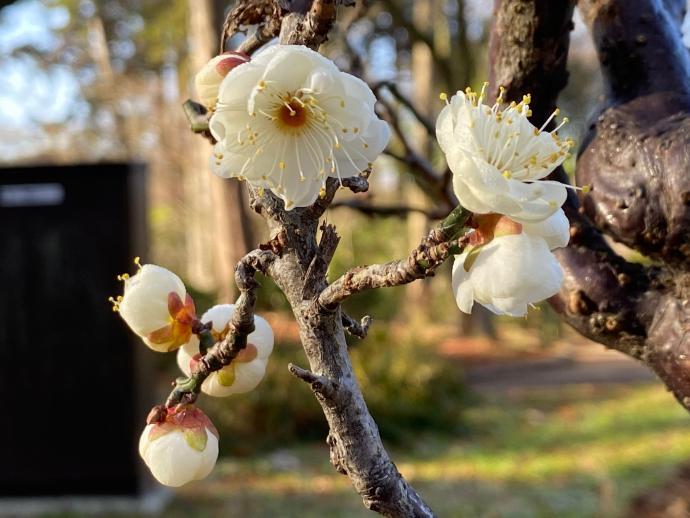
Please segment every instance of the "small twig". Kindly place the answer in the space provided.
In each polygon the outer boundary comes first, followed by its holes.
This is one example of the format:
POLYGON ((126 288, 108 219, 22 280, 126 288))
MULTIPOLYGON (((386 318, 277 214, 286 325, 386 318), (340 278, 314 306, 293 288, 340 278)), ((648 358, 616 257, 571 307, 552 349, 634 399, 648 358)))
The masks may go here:
POLYGON ((309 299, 315 296, 322 288, 328 268, 338 245, 340 238, 337 234, 335 226, 327 223, 323 222, 321 226, 322 235, 317 250, 306 272, 303 293, 303 299, 309 299))
POLYGON ((256 271, 266 272, 269 265, 276 257, 271 251, 254 250, 242 258, 237 265, 235 279, 240 292, 232 319, 229 325, 229 331, 224 338, 210 348, 199 361, 191 376, 178 378, 175 383, 175 387, 167 398, 165 406, 169 408, 181 403, 193 403, 197 398, 203 383, 210 374, 230 364, 239 353, 247 345, 247 337, 254 329, 254 308, 256 300, 256 289, 260 286, 254 278, 256 271))
POLYGON ((371 89, 377 94, 377 98, 380 99, 379 90, 385 88, 404 106, 408 109, 417 120, 425 129, 430 137, 435 139, 435 125, 417 109, 408 98, 401 93, 396 84, 389 81, 381 81, 381 82, 370 84, 371 89))
POLYGON ((344 207, 359 211, 363 214, 370 217, 377 216, 388 217, 386 216, 404 217, 412 213, 422 213, 430 219, 438 219, 442 218, 448 214, 448 209, 444 207, 429 209, 400 205, 383 206, 379 205, 374 205, 358 200, 345 200, 331 203, 331 208, 339 208, 344 207))
POLYGON ((334 311, 339 304, 352 295, 366 290, 403 285, 434 274, 435 269, 451 255, 461 253, 467 241, 467 235, 457 238, 471 214, 461 207, 457 207, 435 229, 431 230, 418 246, 405 258, 385 263, 353 268, 337 279, 320 294, 317 300, 317 305, 327 311, 334 311))
POLYGON ((354 193, 363 193, 368 191, 369 187, 368 177, 369 177, 371 171, 372 170, 368 169, 357 176, 355 176, 341 179, 341 185, 349 189, 354 193))
POLYGON ((361 339, 366 338, 369 328, 373 322, 373 317, 366 315, 358 322, 347 314, 341 313, 342 324, 345 330, 351 335, 361 339))
POLYGON ((291 363, 288 366, 288 370, 296 377, 309 384, 312 390, 316 396, 327 400, 331 400, 335 397, 337 389, 337 385, 333 382, 324 376, 318 375, 291 363))
MULTIPOLYGON (((263 30, 262 26, 270 25, 272 21, 279 17, 279 8, 274 0, 241 0, 236 3, 234 8, 228 12, 221 31, 219 49, 219 53, 225 52, 225 44, 228 38, 237 32, 244 32, 248 26, 257 25, 257 32, 263 30)), ((277 22, 278 27, 279 29, 279 22, 277 22)))
POLYGON ((183 109, 186 117, 189 122, 191 131, 194 133, 200 134, 215 144, 215 140, 209 130, 209 117, 210 115, 206 107, 199 103, 188 99, 188 100, 183 103, 183 109))

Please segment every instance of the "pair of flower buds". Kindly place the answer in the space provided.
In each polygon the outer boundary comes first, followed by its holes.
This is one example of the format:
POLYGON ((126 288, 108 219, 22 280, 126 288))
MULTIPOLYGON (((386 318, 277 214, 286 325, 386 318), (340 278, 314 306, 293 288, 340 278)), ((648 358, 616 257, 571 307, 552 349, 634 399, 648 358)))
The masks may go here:
MULTIPOLYGON (((177 351, 177 364, 186 376, 190 375, 201 357, 198 337, 192 332, 195 324, 211 323, 211 333, 216 341, 222 340, 227 333, 235 308, 232 304, 215 305, 197 321, 195 305, 179 276, 157 265, 146 264, 133 276, 125 275, 119 276, 124 282, 124 294, 114 301, 114 307, 123 319, 148 347, 159 352, 177 351)), ((218 454, 218 433, 206 415, 199 409, 191 405, 180 405, 167 409, 159 409, 157 418, 145 427, 140 439, 139 452, 156 479, 163 484, 176 487, 207 476, 215 464, 218 454)), ((252 391, 264 377, 269 357, 273 349, 274 337, 270 326, 261 316, 254 316, 255 329, 247 338, 247 345, 229 365, 211 374, 202 384, 202 392, 212 396, 221 397, 252 391)))
MULTIPOLYGON (((347 178, 367 170, 391 138, 388 125, 375 115, 375 97, 364 81, 341 71, 327 58, 303 46, 274 45, 252 56, 229 52, 213 58, 195 77, 201 101, 213 112, 208 125, 216 141, 210 167, 218 176, 245 179, 255 190, 269 189, 284 201, 286 210, 311 205, 323 191, 328 177, 347 178)), ((468 89, 452 97, 440 114, 436 126, 437 139, 453 175, 454 192, 462 206, 475 214, 472 243, 455 261, 452 284, 459 309, 469 313, 475 300, 497 313, 522 317, 529 306, 553 295, 560 289, 564 274, 551 251, 568 243, 569 235, 568 222, 560 208, 566 198, 566 187, 558 182, 544 181, 545 177, 565 160, 573 141, 560 139, 556 131, 544 131, 551 118, 539 129, 530 123, 529 95, 501 110, 502 94, 493 106, 483 104, 486 83, 479 94, 468 89)))

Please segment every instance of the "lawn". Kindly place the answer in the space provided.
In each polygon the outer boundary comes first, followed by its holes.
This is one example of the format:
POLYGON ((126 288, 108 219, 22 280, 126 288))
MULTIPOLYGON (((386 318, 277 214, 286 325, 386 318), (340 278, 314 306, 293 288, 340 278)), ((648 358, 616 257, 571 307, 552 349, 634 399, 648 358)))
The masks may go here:
MULTIPOLYGON (((418 489, 441 517, 548 517, 619 516, 630 497, 646 487, 658 483, 671 474, 678 464, 690 458, 690 418, 659 383, 634 385, 571 386, 525 391, 485 398, 466 411, 467 431, 462 437, 419 436, 405 448, 392 448, 392 453, 401 471, 418 489)), ((180 489, 165 513, 165 517, 365 517, 374 515, 364 509, 345 477, 336 474, 328 463, 325 445, 313 444, 273 452, 261 457, 222 460, 209 479, 180 489)))

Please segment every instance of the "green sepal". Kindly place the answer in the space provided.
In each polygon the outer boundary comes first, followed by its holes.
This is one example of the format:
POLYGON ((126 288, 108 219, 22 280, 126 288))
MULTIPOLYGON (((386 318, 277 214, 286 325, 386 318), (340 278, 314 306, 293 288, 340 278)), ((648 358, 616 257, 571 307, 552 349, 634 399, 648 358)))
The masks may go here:
POLYGON ((194 427, 196 428, 186 429, 183 432, 184 439, 191 448, 200 452, 204 451, 206 447, 208 437, 206 431, 205 427, 194 427))

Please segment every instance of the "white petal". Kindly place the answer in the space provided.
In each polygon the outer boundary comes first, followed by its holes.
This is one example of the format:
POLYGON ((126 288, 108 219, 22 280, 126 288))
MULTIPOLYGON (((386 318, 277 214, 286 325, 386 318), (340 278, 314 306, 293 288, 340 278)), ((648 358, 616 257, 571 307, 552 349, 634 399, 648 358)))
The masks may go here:
POLYGON ((559 209, 551 216, 541 222, 531 223, 522 223, 523 231, 531 236, 540 237, 546 241, 551 250, 567 246, 570 237, 569 228, 569 222, 562 209, 559 209))
MULTIPOLYGON (((172 431, 161 436, 149 442, 139 451, 143 450, 142 457, 152 474, 161 484, 172 487, 179 487, 197 478, 197 474, 202 466, 206 469, 208 462, 206 457, 210 458, 213 451, 206 455, 190 447, 187 443, 182 432, 172 431)), ((217 443, 215 453, 217 456, 217 443)), ((144 433, 148 433, 146 428, 144 433)))
POLYGON ((179 277, 165 268, 151 264, 146 264, 140 271, 125 281, 125 288, 123 298, 119 306, 119 314, 137 335, 144 337, 170 323, 170 317, 168 309, 168 293, 175 292, 183 302, 186 296, 185 286, 179 277))
POLYGON ((470 315, 474 301, 473 294, 473 287, 471 279, 468 273, 464 268, 464 262, 468 253, 456 256, 453 266, 452 273, 452 288, 456 298, 456 302, 461 311, 470 315))
POLYGON ((541 301, 557 293, 563 281, 563 272, 544 239, 530 236, 524 232, 521 234, 498 237, 482 247, 467 274, 463 273, 460 261, 465 256, 459 256, 454 267, 454 287, 457 299, 467 308, 467 293, 458 296, 458 289, 464 283, 473 286, 473 299, 496 313, 520 316, 526 313, 528 305, 541 301))

